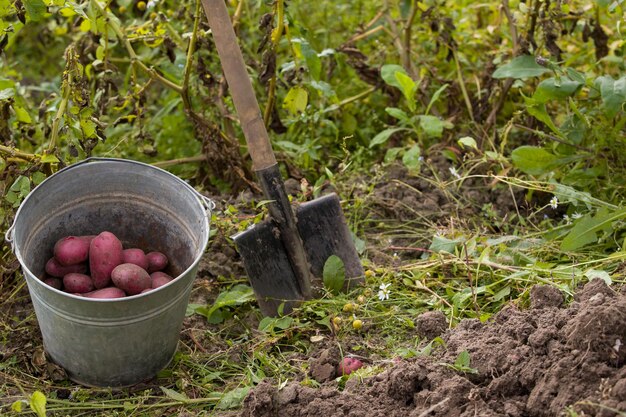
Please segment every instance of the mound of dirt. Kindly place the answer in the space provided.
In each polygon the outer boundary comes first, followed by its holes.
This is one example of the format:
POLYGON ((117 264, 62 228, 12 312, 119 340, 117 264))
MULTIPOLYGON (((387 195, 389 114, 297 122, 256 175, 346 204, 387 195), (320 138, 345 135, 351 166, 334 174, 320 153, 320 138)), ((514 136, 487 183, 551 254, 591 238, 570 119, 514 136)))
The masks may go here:
MULTIPOLYGON (((597 279, 586 285, 569 307, 561 308, 563 296, 551 287, 539 286, 531 292, 531 309, 522 311, 513 306, 508 306, 486 323, 475 320, 464 320, 455 328, 444 333, 445 347, 428 356, 399 361, 378 375, 362 379, 355 377, 348 380, 343 391, 339 389, 337 381, 329 376, 340 359, 337 353, 330 350, 324 351, 323 368, 329 370, 327 374, 317 365, 311 367, 312 377, 325 377, 321 388, 306 387, 294 382, 278 390, 268 380, 258 385, 245 399, 240 417, 283 416, 287 417, 344 416, 383 417, 468 416, 500 416, 523 417, 566 415, 566 408, 571 411, 570 415, 616 416, 626 409, 626 319, 626 294, 616 292, 597 279), (471 369, 457 370, 450 366, 462 351, 469 352, 471 369)), ((423 334, 430 336, 439 333, 430 329, 423 334)), ((440 318, 433 316, 428 321, 440 322, 440 318)))

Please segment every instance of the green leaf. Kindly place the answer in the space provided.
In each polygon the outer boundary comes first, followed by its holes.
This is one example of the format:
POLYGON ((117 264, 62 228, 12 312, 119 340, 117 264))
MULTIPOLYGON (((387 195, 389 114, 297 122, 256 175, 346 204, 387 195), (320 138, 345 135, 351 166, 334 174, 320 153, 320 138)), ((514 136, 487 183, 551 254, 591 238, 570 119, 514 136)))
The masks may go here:
POLYGON ((446 90, 449 85, 445 84, 441 87, 433 94, 425 112, 425 115, 429 113, 432 106, 439 98, 442 93, 446 90))
POLYGON ((529 55, 523 55, 513 59, 508 63, 503 65, 496 69, 492 75, 492 77, 497 79, 510 78, 519 79, 539 76, 550 71, 549 69, 537 64, 534 57, 529 55))
POLYGON ((403 149, 404 148, 398 147, 393 147, 388 149, 383 159, 384 163, 388 164, 389 163, 394 162, 398 157, 398 156, 403 149))
POLYGON ((411 171, 419 171, 421 163, 420 159, 421 153, 421 149, 420 151, 419 145, 416 144, 409 149, 403 156, 402 160, 404 165, 411 171))
POLYGON ((376 135, 371 141, 369 145, 369 148, 385 143, 394 133, 404 130, 409 130, 405 128, 389 128, 391 129, 386 129, 376 135))
POLYGON ((325 262, 323 270, 323 283, 327 290, 333 293, 338 293, 343 287, 345 280, 345 266, 343 260, 339 257, 335 255, 331 255, 325 262))
POLYGON ((402 72, 396 72, 395 75, 397 81, 404 96, 407 101, 410 110, 414 111, 416 106, 415 101, 415 94, 417 90, 417 85, 413 79, 406 74, 402 72))
POLYGON ((168 388, 161 386, 160 388, 165 395, 169 398, 175 401, 184 402, 188 402, 189 398, 184 394, 168 388))
POLYGON ((510 295, 511 291, 511 286, 507 286, 500 290, 491 297, 492 301, 497 302, 510 295))
POLYGON ((462 241, 461 239, 456 239, 452 240, 444 237, 435 235, 429 249, 430 250, 436 253, 441 251, 450 253, 454 253, 456 248, 462 241))
POLYGON ((622 106, 626 101, 626 76, 621 77, 620 79, 616 80, 609 76, 600 76, 595 81, 596 87, 600 90, 602 101, 602 106, 608 118, 613 118, 621 110, 622 106))
POLYGON ((567 69, 566 67, 566 72, 569 78, 574 81, 578 82, 583 85, 586 83, 586 78, 585 74, 578 71, 572 68, 568 67, 567 69))
POLYGON ((463 146, 464 147, 471 148, 477 150, 478 150, 477 142, 474 138, 467 136, 460 138, 457 142, 458 144, 463 146))
POLYGON ((53 154, 44 154, 40 155, 38 154, 36 155, 40 157, 40 162, 45 163, 56 163, 60 162, 58 158, 53 154))
POLYGON ((38 417, 46 417, 46 397, 41 391, 36 391, 31 395, 29 403, 31 410, 35 412, 38 417))
POLYGON ((573 81, 565 78, 558 79, 551 77, 539 83, 535 92, 532 97, 533 100, 538 103, 545 103, 551 99, 562 100, 573 95, 580 89, 583 84, 577 81, 573 81))
POLYGON ((203 315, 207 318, 208 322, 214 324, 220 323, 226 319, 227 317, 224 311, 221 310, 224 308, 238 306, 254 300, 254 292, 250 286, 243 284, 238 284, 230 289, 219 294, 217 298, 209 309, 198 307, 194 309, 195 313, 203 315))
POLYGON ((545 103, 540 103, 536 101, 532 98, 524 97, 527 112, 545 124, 554 132, 560 137, 564 137, 562 133, 554 123, 549 115, 548 115, 545 103))
POLYGON ((293 115, 297 115, 297 114, 305 111, 308 101, 308 94, 307 90, 298 86, 296 86, 291 88, 287 94, 284 99, 283 106, 285 108, 293 115))
POLYGON ((45 4, 42 0, 23 0, 23 4, 29 17, 30 21, 37 22, 41 20, 46 12, 47 12, 47 8, 45 4))
POLYGON ((46 175, 38 170, 31 175, 31 179, 34 184, 37 185, 38 185, 46 179, 46 175))
POLYGON ((15 92, 14 88, 5 88, 7 89, 0 90, 0 100, 5 100, 14 96, 15 92))
POLYGON ((408 77, 408 75, 403 67, 399 65, 391 64, 383 65, 381 69, 381 78, 389 85, 397 88, 402 91, 402 87, 396 76, 397 73, 402 73, 408 77))
POLYGON ((610 230, 614 222, 621 219, 626 216, 626 209, 618 210, 614 212, 610 212, 605 209, 600 209, 595 216, 585 215, 576 222, 570 231, 563 240, 561 244, 561 250, 566 251, 572 251, 596 242, 598 238, 596 233, 602 230, 610 230))
POLYGON ((92 120, 86 119, 82 119, 81 117, 80 123, 81 129, 85 138, 91 138, 95 136, 96 136, 96 125, 92 120))
POLYGON ((611 285, 613 282, 609 274, 605 271, 601 270, 589 269, 584 274, 588 279, 590 281, 594 279, 599 279, 603 280, 606 284, 607 285, 611 285))
POLYGON ((398 108, 392 107, 388 107, 384 109, 388 114, 396 119, 406 123, 409 121, 409 117, 406 112, 398 108))
POLYGON ((28 124, 32 124, 32 119, 28 112, 23 108, 18 106, 14 106, 14 108, 16 115, 17 121, 28 124))
POLYGON ((240 406, 245 398, 248 394, 250 390, 250 387, 240 387, 242 388, 237 388, 222 395, 216 407, 217 409, 224 410, 236 408, 240 406))
POLYGON ((20 400, 13 402, 11 406, 11 410, 16 412, 21 413, 25 402, 24 400, 20 400))
POLYGON ((293 322, 293 318, 288 316, 284 316, 274 320, 273 326, 281 330, 285 330, 291 326, 293 322))
POLYGON ((452 126, 448 123, 443 121, 439 118, 435 116, 429 115, 419 115, 420 126, 424 131, 429 138, 441 138, 444 128, 448 128, 452 126))
POLYGON ((300 38, 293 38, 292 42, 296 50, 296 54, 304 58, 304 61, 308 69, 311 76, 314 80, 319 80, 321 73, 321 61, 316 51, 312 48, 310 44, 306 39, 300 38))
POLYGON ((468 350, 463 350, 465 351, 460 352, 456 359, 454 364, 456 367, 463 368, 468 368, 470 365, 470 356, 468 350))
POLYGON ((512 152, 511 157, 514 165, 523 172, 532 175, 540 175, 552 171, 558 164, 558 158, 553 154, 540 147, 528 146, 522 146, 517 148, 512 152))
POLYGON ((324 97, 329 98, 331 99, 336 98, 336 92, 335 92, 330 84, 326 82, 322 81, 313 81, 308 85, 310 85, 316 90, 321 93, 324 97))
POLYGON ((561 184, 551 181, 551 185, 554 187, 553 194, 558 197, 559 201, 568 202, 572 204, 577 207, 581 203, 585 204, 587 210, 592 208, 593 197, 589 192, 577 190, 573 187, 561 184))
POLYGON ((258 330, 262 332, 271 332, 273 329, 273 323, 275 319, 274 317, 266 316, 260 321, 258 326, 258 330))

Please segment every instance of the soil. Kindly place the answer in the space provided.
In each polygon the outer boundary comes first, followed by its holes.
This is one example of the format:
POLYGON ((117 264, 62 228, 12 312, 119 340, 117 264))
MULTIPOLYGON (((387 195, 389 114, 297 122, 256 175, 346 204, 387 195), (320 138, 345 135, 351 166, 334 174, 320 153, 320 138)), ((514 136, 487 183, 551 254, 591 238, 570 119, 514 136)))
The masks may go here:
POLYGON ((304 417, 365 416, 369 417, 490 416, 529 417, 569 415, 615 416, 626 410, 626 350, 622 347, 626 338, 626 293, 613 291, 602 280, 594 280, 584 286, 570 305, 563 308, 563 295, 551 286, 535 286, 531 293, 531 308, 523 311, 512 305, 502 310, 485 324, 475 319, 462 320, 454 329, 442 331, 447 328, 444 317, 432 312, 423 314, 418 320, 419 331, 428 339, 440 335, 445 342, 445 348, 436 349, 431 355, 396 361, 380 374, 364 378, 354 376, 347 381, 343 390, 335 370, 341 358, 338 347, 326 349, 310 360, 309 376, 322 384, 318 389, 293 382, 279 390, 269 381, 262 382, 246 397, 240 417, 304 417), (468 351, 470 358, 470 370, 456 370, 451 366, 462 351, 468 351))

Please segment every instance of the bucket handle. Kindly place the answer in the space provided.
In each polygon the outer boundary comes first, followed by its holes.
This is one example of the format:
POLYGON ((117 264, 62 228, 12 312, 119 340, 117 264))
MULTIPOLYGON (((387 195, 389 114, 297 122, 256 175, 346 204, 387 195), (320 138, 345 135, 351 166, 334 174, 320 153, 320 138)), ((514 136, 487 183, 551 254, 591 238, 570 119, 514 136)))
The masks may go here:
POLYGON ((14 245, 13 241, 14 239, 14 234, 15 220, 7 230, 6 229, 5 236, 5 241, 10 244, 12 251, 14 251, 14 245))
MULTIPOLYGON (((149 166, 155 169, 165 171, 160 168, 149 165, 142 162, 118 158, 96 157, 88 157, 88 158, 63 168, 56 173, 59 173, 93 161, 108 161, 133 163, 139 165, 149 166)), ((207 213, 207 216, 210 217, 217 204, 211 199, 203 195, 189 184, 178 177, 175 176, 180 182, 182 184, 190 190, 201 202, 207 213)), ((13 252, 15 251, 14 242, 14 237, 15 219, 5 233, 5 241, 9 243, 13 252)))
MULTIPOLYGON (((139 165, 148 166, 152 168, 164 171, 166 171, 162 169, 142 162, 132 160, 116 158, 102 157, 88 157, 88 158, 66 167, 57 172, 61 172, 68 169, 94 161, 123 162, 131 163, 139 165)), ((176 178, 198 198, 199 198, 202 204, 207 211, 209 216, 216 207, 216 203, 211 199, 203 195, 185 181, 177 177, 176 178)))

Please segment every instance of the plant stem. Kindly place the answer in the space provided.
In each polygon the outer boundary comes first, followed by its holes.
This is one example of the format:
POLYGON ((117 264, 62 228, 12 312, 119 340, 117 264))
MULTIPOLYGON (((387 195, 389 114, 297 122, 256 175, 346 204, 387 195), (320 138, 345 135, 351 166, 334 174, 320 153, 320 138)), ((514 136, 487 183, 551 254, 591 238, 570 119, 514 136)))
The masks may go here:
POLYGON ((168 88, 173 90, 182 95, 182 87, 179 85, 165 78, 154 69, 149 67, 139 59, 132 45, 125 34, 123 32, 116 20, 111 18, 108 11, 98 1, 94 1, 94 3, 106 20, 107 24, 113 31, 126 49, 131 59, 131 64, 138 67, 148 75, 155 80, 158 81, 168 88))
POLYGON ((402 55, 402 65, 410 75, 414 78, 413 66, 410 58, 411 54, 411 44, 412 26, 416 17, 418 8, 417 5, 417 1, 413 1, 411 7, 410 15, 406 21, 404 28, 403 52, 402 55))
POLYGON ((325 113, 337 110, 342 107, 355 101, 357 101, 362 98, 367 96, 376 90, 377 86, 372 86, 367 89, 356 95, 345 99, 338 103, 328 107, 328 108, 324 109, 323 113, 325 113))
POLYGON ((23 152, 13 148, 2 145, 0 145, 0 154, 10 157, 18 158, 30 162, 35 162, 39 159, 36 155, 23 152))
POLYGON ((570 146, 583 151, 593 154, 593 150, 579 145, 568 142, 562 139, 544 132, 530 128, 519 124, 515 123, 512 125, 516 128, 535 134, 539 137, 549 139, 564 145, 570 146))
POLYGON ((245 0, 240 0, 234 13, 232 17, 232 22, 233 28, 237 34, 237 28, 240 22, 242 11, 243 13, 243 7, 245 0))
POLYGON ((162 161, 152 163, 153 166, 157 167, 162 168, 188 163, 203 162, 207 159, 205 155, 199 155, 197 156, 188 157, 162 161))
POLYGON ((463 79, 460 65, 458 57, 458 53, 456 49, 453 49, 453 55, 455 63, 457 74, 458 81, 461 89, 462 93, 470 118, 473 122, 475 121, 473 113, 473 108, 466 87, 465 83, 463 79))
POLYGON ((181 95, 183 102, 183 106, 186 111, 192 111, 191 101, 189 95, 189 83, 193 58, 199 27, 200 15, 201 17, 200 8, 200 0, 196 0, 193 30, 189 43, 187 53, 181 90, 181 95))
POLYGON ((72 76, 72 69, 66 70, 67 78, 63 82, 63 92, 61 100, 59 104, 58 110, 53 119, 51 130, 51 136, 48 148, 48 151, 52 152, 55 148, 58 137, 59 130, 59 126, 65 112, 69 98, 71 88, 72 76))
MULTIPOLYGON (((271 44, 272 44, 270 53, 276 53, 284 28, 284 0, 276 0, 275 7, 275 11, 277 18, 277 27, 272 31, 271 38, 271 44)), ((276 76, 275 72, 269 80, 268 91, 268 98, 263 117, 266 128, 269 126, 271 115, 275 100, 276 80, 276 76)))

